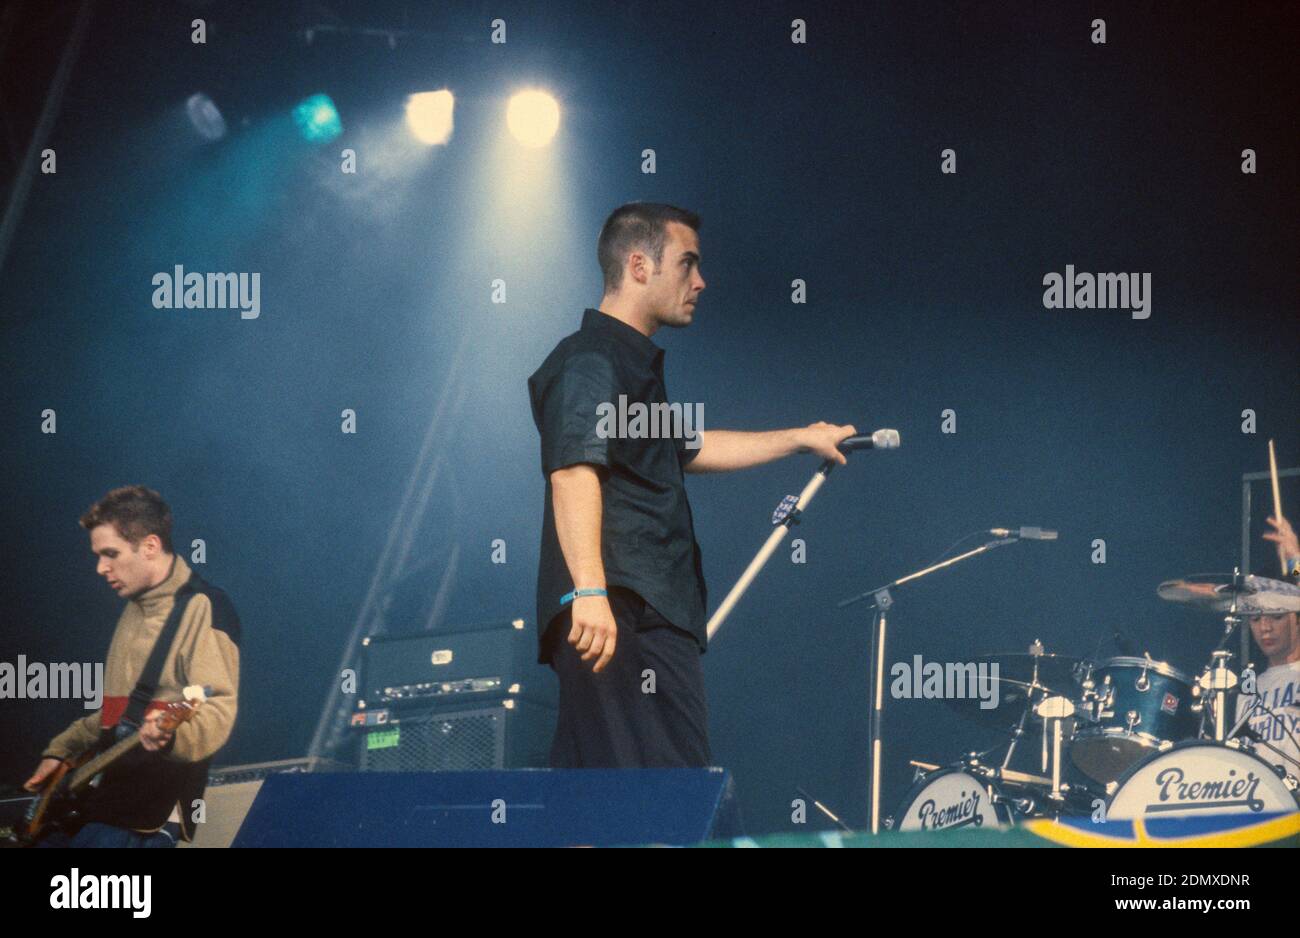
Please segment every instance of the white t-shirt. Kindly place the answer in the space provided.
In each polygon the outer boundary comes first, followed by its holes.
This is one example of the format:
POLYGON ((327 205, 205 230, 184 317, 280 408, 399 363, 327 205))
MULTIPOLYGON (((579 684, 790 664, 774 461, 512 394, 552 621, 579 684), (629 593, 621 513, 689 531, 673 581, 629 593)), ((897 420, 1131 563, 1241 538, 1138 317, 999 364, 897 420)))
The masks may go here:
MULTIPOLYGON (((1256 676, 1256 695, 1241 694, 1237 700, 1237 720, 1250 708, 1249 726, 1265 741, 1295 759, 1300 760, 1300 694, 1300 661, 1270 667, 1256 676), (1271 714, 1262 709, 1260 704, 1273 710, 1271 714)), ((1300 766, 1285 760, 1277 753, 1262 745, 1256 744, 1255 753, 1270 763, 1282 766, 1287 773, 1300 778, 1300 766)))

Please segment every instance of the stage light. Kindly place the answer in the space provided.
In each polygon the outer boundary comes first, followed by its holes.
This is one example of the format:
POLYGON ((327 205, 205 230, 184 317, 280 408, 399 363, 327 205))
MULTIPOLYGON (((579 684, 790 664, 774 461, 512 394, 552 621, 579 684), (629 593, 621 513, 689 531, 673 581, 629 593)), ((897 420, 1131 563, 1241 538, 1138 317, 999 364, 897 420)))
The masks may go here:
POLYGON ((453 130, 454 95, 448 90, 411 94, 406 101, 406 123, 411 132, 419 141, 431 145, 445 144, 449 139, 453 130))
POLYGON ((554 98, 542 91, 530 90, 518 93, 511 98, 507 109, 507 124, 512 134, 521 142, 530 147, 542 147, 549 143, 558 129, 560 114, 558 105, 554 98))
POLYGON ((194 129, 205 141, 216 141, 225 136, 227 130, 225 121, 218 107, 208 95, 201 93, 195 93, 186 100, 186 113, 194 129))
POLYGON ((342 127, 339 115, 333 101, 325 94, 316 94, 307 98, 296 106, 293 113, 294 119, 303 137, 310 142, 326 142, 335 138, 341 134, 342 127))

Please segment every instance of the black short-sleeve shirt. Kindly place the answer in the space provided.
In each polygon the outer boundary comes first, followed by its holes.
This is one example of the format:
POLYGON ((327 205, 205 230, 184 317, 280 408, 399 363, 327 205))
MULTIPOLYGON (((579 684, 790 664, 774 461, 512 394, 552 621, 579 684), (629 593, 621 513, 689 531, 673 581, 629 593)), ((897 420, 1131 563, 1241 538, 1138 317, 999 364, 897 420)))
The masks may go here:
MULTIPOLYGON (((581 462, 597 466, 602 480, 602 559, 608 585, 633 589, 671 624, 694 635, 703 651, 706 644, 706 593, 700 549, 694 535, 692 516, 685 489, 683 467, 698 453, 681 434, 633 437, 609 433, 610 420, 602 428, 599 407, 616 408, 639 402, 648 405, 669 403, 663 376, 664 351, 636 329, 596 309, 587 308, 578 331, 561 340, 528 382, 533 417, 540 435, 541 468, 546 481, 537 596, 539 636, 544 639, 548 625, 564 609, 559 599, 575 587, 559 544, 555 524, 550 473, 581 462)), ((538 659, 545 660, 544 641, 538 659)))

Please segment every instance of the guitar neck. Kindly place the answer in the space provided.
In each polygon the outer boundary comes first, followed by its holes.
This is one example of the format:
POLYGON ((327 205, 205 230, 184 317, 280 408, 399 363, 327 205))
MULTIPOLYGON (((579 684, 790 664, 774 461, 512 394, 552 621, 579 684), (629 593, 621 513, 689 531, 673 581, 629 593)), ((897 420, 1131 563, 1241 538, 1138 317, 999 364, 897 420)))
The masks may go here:
MULTIPOLYGON (((97 775, 141 743, 141 738, 138 729, 73 771, 64 789, 70 793, 75 793, 86 786, 97 775)), ((207 695, 207 688, 196 685, 184 688, 184 699, 166 705, 158 725, 165 732, 174 732, 179 725, 191 719, 207 695)))
POLYGON ((74 771, 66 789, 71 793, 75 793, 82 789, 99 773, 140 744, 140 733, 136 732, 116 743, 74 771))

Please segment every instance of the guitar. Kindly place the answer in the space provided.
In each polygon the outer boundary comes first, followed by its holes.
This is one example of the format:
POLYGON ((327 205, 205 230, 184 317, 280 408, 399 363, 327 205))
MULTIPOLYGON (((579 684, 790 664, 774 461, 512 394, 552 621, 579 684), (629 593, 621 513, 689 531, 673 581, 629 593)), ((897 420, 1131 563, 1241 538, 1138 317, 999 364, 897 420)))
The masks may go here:
MULTIPOLYGON (((142 743, 137 729, 102 751, 91 750, 71 760, 62 762, 52 773, 27 811, 12 837, 19 846, 32 846, 55 824, 76 819, 78 796, 108 768, 142 743)), ((166 704, 157 722, 165 732, 174 732, 179 725, 192 719, 207 696, 205 688, 195 685, 183 689, 185 699, 166 704)))

